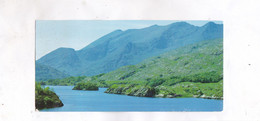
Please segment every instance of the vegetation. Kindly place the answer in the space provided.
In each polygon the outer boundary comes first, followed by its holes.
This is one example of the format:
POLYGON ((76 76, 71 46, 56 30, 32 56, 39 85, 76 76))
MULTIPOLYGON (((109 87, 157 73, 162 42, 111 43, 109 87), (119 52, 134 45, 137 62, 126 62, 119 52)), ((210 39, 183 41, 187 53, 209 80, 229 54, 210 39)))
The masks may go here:
POLYGON ((177 95, 181 97, 197 97, 215 99, 222 99, 223 97, 223 81, 221 81, 217 83, 200 83, 186 82, 182 82, 177 84, 173 86, 169 86, 163 85, 157 86, 156 89, 159 90, 155 96, 160 97, 173 97, 173 95, 177 95))
POLYGON ((150 58, 136 65, 125 66, 120 68, 116 70, 105 74, 101 76, 95 80, 105 80, 108 84, 110 80, 111 81, 148 81, 146 82, 152 81, 164 79, 165 81, 170 80, 173 84, 176 82, 201 82, 206 83, 213 82, 217 82, 221 80, 223 76, 223 54, 222 39, 217 40, 205 41, 174 50, 158 56, 150 58))
POLYGON ((153 88, 156 92, 151 97, 196 97, 218 99, 223 99, 223 54, 222 39, 217 39, 219 40, 206 41, 195 44, 185 47, 163 54, 159 56, 148 59, 143 62, 136 65, 126 66, 119 69, 103 75, 95 80, 102 80, 106 79, 106 83, 109 87, 106 92, 107 93, 123 94, 137 96, 135 93, 139 90, 143 90, 143 94, 145 94, 145 87, 149 87, 153 88))
POLYGON ((105 92, 106 93, 121 94, 133 96, 155 97, 165 97, 169 98, 184 97, 198 97, 202 98, 219 99, 223 99, 223 81, 221 81, 217 83, 201 83, 185 82, 181 82, 173 86, 163 85, 159 85, 154 87, 146 85, 125 84, 115 84, 109 87, 105 92))
POLYGON ((139 85, 128 85, 130 84, 126 85, 123 84, 119 85, 115 84, 111 86, 105 91, 105 93, 122 94, 128 95, 131 96, 148 97, 154 97, 154 96, 156 93, 156 89, 154 87, 139 85))
POLYGON ((77 84, 73 89, 74 90, 98 90, 98 88, 97 84, 89 81, 85 83, 84 82, 78 83, 77 84))
POLYGON ((122 94, 134 96, 157 97, 198 97, 202 98, 223 99, 223 41, 221 38, 216 40, 204 41, 177 49, 163 54, 155 57, 150 58, 138 64, 134 65, 125 66, 111 72, 105 74, 101 74, 94 76, 89 77, 85 76, 79 77, 70 77, 62 79, 51 79, 47 81, 42 83, 50 85, 77 85, 73 88, 86 90, 92 86, 88 85, 92 85, 94 89, 95 88, 100 87, 108 87, 106 93, 122 94), (87 88, 83 87, 87 84, 87 88))
POLYGON ((42 81, 38 82, 41 83, 43 85, 53 85, 57 86, 55 85, 64 86, 72 86, 77 84, 78 83, 83 81, 86 77, 87 76, 79 76, 77 77, 69 77, 61 79, 50 79, 46 81, 42 81))
POLYGON ((63 104, 61 100, 59 98, 54 92, 49 89, 49 87, 44 88, 43 89, 39 83, 36 83, 35 87, 35 91, 36 109, 51 108, 55 107, 59 107, 63 106, 63 104))

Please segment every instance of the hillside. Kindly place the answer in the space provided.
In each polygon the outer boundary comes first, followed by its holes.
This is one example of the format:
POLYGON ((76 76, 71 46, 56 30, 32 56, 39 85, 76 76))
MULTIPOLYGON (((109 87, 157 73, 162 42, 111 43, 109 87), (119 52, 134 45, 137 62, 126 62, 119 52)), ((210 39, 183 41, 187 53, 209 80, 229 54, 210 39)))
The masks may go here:
POLYGON ((169 25, 163 26, 154 25, 146 28, 140 29, 132 29, 124 31, 120 30, 117 30, 106 35, 95 41, 81 50, 76 51, 70 48, 60 48, 40 58, 37 62, 51 67, 56 69, 62 72, 65 72, 73 76, 79 76, 83 75, 90 76, 109 72, 117 69, 123 66, 129 65, 133 65, 139 63, 144 60, 151 57, 156 56, 168 51, 191 44, 202 41, 223 38, 223 25, 210 22, 205 25, 201 27, 191 25, 185 22, 177 22, 169 25))
POLYGON ((57 79, 61 78, 59 79, 63 78, 71 76, 69 75, 64 73, 59 71, 60 70, 55 69, 51 67, 45 66, 47 65, 40 64, 36 62, 35 64, 36 68, 36 81, 39 81, 53 79, 57 79))
MULTIPOLYGON (((99 78, 100 80, 113 81, 117 80, 126 81, 145 81, 156 78, 169 78, 186 77, 191 75, 202 74, 207 74, 211 73, 222 78, 223 74, 223 54, 222 39, 218 39, 216 40, 205 41, 195 44, 191 45, 168 52, 155 57, 150 58, 136 65, 125 66, 120 68, 116 70, 103 75, 99 78)), ((219 81, 221 80, 216 80, 219 81)))
POLYGON ((150 58, 136 65, 125 66, 113 71, 95 78, 87 78, 84 80, 99 82, 102 86, 101 82, 105 81, 106 86, 109 87, 106 92, 107 93, 124 94, 133 96, 164 97, 197 97, 206 98, 223 99, 223 40, 218 38, 217 40, 205 41, 201 42, 171 51, 160 55, 155 57, 150 58))
POLYGON ((90 77, 71 77, 62 79, 50 80, 46 82, 49 85, 74 85, 80 82, 91 82, 95 83, 100 87, 109 87, 105 93, 122 94, 134 96, 157 97, 167 97, 171 98, 176 97, 199 97, 204 98, 223 99, 223 39, 217 39, 215 40, 211 40, 199 42, 198 43, 179 48, 154 57, 149 58, 135 65, 131 65, 122 67, 116 70, 111 72, 90 77))

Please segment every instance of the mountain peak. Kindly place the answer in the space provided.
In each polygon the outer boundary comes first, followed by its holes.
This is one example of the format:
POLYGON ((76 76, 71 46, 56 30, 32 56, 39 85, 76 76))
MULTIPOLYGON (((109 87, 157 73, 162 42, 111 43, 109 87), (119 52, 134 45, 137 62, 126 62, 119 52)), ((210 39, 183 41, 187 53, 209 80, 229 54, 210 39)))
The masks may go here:
POLYGON ((62 51, 66 50, 70 50, 75 51, 73 48, 61 47, 59 48, 58 48, 55 50, 53 51, 61 51, 62 49, 62 51))
POLYGON ((153 25, 148 28, 153 27, 160 27, 156 24, 153 25))
POLYGON ((176 22, 168 25, 168 26, 173 27, 181 27, 194 26, 186 22, 182 21, 179 22, 176 22))
POLYGON ((114 34, 124 32, 120 29, 117 29, 115 30, 108 34, 114 34))
POLYGON ((37 60, 40 64, 43 60, 44 61, 51 59, 48 57, 55 58, 61 56, 72 54, 74 54, 76 51, 72 48, 71 48, 62 47, 58 48, 50 53, 49 53, 46 55, 37 60))
POLYGON ((179 21, 181 22, 176 22, 169 25, 190 25, 190 24, 184 21, 179 21))
POLYGON ((114 30, 113 32, 122 32, 122 30, 120 29, 116 29, 118 30, 114 30))
POLYGON ((202 26, 206 27, 210 26, 214 26, 219 25, 211 21, 202 26))

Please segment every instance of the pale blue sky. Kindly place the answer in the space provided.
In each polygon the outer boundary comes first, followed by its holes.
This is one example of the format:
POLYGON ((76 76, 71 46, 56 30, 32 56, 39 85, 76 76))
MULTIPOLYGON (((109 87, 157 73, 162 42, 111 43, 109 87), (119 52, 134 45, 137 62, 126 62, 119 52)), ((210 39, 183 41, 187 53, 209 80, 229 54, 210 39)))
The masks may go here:
MULTIPOLYGON (((112 20, 108 21, 98 20, 90 20, 86 21, 80 20, 37 20, 36 23, 36 59, 38 59, 50 52, 60 47, 65 47, 74 48, 76 51, 86 46, 92 42, 105 35, 117 29, 125 30, 130 29, 137 29, 147 27, 155 24, 160 25, 167 25, 178 21, 168 20, 112 20)), ((201 26, 210 21, 185 21, 196 26, 201 26)), ((222 21, 212 21, 218 24, 222 24, 222 21)))

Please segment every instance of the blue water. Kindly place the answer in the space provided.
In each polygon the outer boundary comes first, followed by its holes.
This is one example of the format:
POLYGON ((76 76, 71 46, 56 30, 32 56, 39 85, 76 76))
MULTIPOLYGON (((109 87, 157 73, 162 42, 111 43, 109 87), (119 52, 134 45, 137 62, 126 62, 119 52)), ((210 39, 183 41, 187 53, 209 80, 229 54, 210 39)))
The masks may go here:
POLYGON ((54 90, 64 104, 64 106, 56 108, 43 109, 39 111, 48 112, 73 111, 222 111, 223 107, 223 100, 202 99, 200 98, 160 98, 142 97, 126 96, 127 95, 108 94, 103 92, 107 89, 105 88, 99 88, 99 91, 88 91, 72 90, 73 86, 48 86, 54 90))

